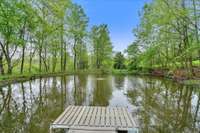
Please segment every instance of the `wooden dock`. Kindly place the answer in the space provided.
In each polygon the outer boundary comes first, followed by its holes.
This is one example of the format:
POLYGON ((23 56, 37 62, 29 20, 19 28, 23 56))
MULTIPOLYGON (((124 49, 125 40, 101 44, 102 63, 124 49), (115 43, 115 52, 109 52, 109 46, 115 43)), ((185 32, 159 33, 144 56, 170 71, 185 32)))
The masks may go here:
POLYGON ((121 107, 108 107, 88 106, 68 106, 62 114, 51 124, 50 128, 50 132, 52 133, 54 128, 55 129, 67 129, 69 133, 117 133, 117 131, 127 131, 136 128, 136 125, 131 115, 128 111, 127 108, 121 107))

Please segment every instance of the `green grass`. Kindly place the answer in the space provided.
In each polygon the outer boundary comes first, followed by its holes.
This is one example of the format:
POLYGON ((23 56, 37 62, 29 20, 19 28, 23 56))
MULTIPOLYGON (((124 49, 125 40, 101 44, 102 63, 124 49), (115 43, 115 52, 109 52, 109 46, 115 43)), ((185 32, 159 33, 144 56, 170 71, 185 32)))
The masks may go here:
POLYGON ((198 60, 194 61, 193 60, 193 65, 199 67, 200 67, 200 61, 198 60))
POLYGON ((184 79, 183 84, 188 85, 200 85, 200 80, 196 79, 191 79, 193 80, 185 80, 184 79))

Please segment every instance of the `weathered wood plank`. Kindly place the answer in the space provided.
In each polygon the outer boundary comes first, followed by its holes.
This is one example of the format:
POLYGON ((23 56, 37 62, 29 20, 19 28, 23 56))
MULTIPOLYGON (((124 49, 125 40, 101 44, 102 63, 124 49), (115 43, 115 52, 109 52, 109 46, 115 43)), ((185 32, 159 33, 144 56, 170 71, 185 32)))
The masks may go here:
POLYGON ((86 107, 86 108, 83 114, 82 115, 79 125, 83 125, 81 126, 85 125, 85 121, 88 113, 89 111, 89 107, 86 107))
POLYGON ((65 110, 54 122, 55 124, 59 123, 60 120, 64 118, 63 117, 67 115, 67 113, 72 107, 73 106, 68 106, 65 110))
POLYGON ((78 126, 80 122, 82 116, 85 110, 86 106, 83 106, 81 111, 76 120, 75 121, 73 126, 78 126))
POLYGON ((121 122, 122 127, 126 127, 127 125, 126 121, 124 120, 126 119, 123 112, 123 108, 119 107, 117 108, 119 113, 119 117, 121 122))
POLYGON ((73 110, 74 108, 74 106, 70 106, 69 108, 70 108, 68 112, 67 110, 67 113, 62 117, 58 123, 59 124, 63 124, 63 122, 68 118, 66 117, 70 117, 69 116, 73 110))
POLYGON ((121 121, 120 121, 118 112, 117 107, 112 109, 114 109, 115 118, 115 122, 117 127, 121 127, 121 121))
POLYGON ((105 119, 105 110, 106 112, 105 107, 101 107, 101 113, 100 126, 105 126, 105 122, 106 124, 105 119))
POLYGON ((75 121, 81 112, 81 111, 83 107, 77 107, 76 111, 73 116, 69 122, 69 126, 73 125, 75 121))
POLYGON ((129 114, 126 108, 126 112, 124 113, 126 113, 128 117, 131 122, 131 125, 136 125, 136 124, 133 118, 130 113, 129 114))
POLYGON ((101 111, 101 107, 97 107, 97 112, 95 122, 95 124, 93 125, 98 126, 99 126, 100 120, 101 111))
POLYGON ((111 106, 110 111, 110 115, 111 123, 111 127, 116 125, 115 118, 114 110, 111 106))
POLYGON ((62 124, 69 125, 69 123, 73 117, 76 113, 76 112, 79 107, 77 106, 73 106, 73 108, 68 116, 64 119, 63 118, 62 124))
POLYGON ((110 109, 108 108, 106 108, 106 125, 105 123, 106 127, 110 127, 111 126, 111 122, 109 121, 111 121, 110 114, 110 109))
POLYGON ((85 125, 90 125, 90 122, 94 108, 95 107, 89 107, 89 111, 85 121, 85 125))
POLYGON ((94 126, 95 124, 94 125, 97 113, 97 107, 94 107, 93 114, 91 117, 91 119, 89 125, 94 126))
POLYGON ((123 110, 123 112, 127 125, 127 127, 131 127, 133 125, 130 119, 129 118, 129 117, 126 112, 126 109, 125 108, 121 109, 123 110))

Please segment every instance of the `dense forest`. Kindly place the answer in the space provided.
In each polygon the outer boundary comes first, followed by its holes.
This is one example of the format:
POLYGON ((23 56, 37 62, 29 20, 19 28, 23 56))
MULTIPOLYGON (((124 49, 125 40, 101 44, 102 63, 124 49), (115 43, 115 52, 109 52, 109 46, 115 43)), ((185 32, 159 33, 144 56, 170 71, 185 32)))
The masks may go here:
POLYGON ((145 5, 141 14, 141 23, 138 28, 134 29, 134 33, 137 39, 128 47, 127 52, 129 56, 129 69, 133 70, 136 69, 147 71, 151 71, 157 69, 157 74, 162 73, 161 70, 166 72, 169 75, 174 75, 180 77, 184 76, 189 77, 199 76, 200 74, 199 70, 200 62, 200 40, 199 36, 200 26, 200 0, 154 0, 150 3, 145 5))
POLYGON ((91 70, 95 71, 100 70, 107 72, 115 70, 124 70, 131 73, 147 73, 154 72, 160 74, 192 77, 200 75, 200 39, 199 35, 200 29, 200 0, 153 0, 145 5, 140 13, 141 24, 133 30, 133 35, 136 39, 128 47, 125 51, 119 52, 114 52, 109 33, 109 27, 105 24, 96 25, 91 28, 88 25, 89 19, 80 5, 75 4, 69 0, 19 0, 15 1, 9 0, 1 0, 0 7, 0 74, 44 73, 67 72, 70 71, 91 70))
POLYGON ((1 48, 0 55, 0 68, 1 74, 23 73, 50 72, 61 72, 69 70, 80 70, 91 69, 110 68, 110 65, 112 57, 112 46, 107 25, 105 24, 97 25, 88 30, 88 22, 89 20, 82 7, 67 0, 60 0, 56 1, 52 0, 21 0, 17 1, 7 0, 3 0, 0 4, 0 44, 1 48))

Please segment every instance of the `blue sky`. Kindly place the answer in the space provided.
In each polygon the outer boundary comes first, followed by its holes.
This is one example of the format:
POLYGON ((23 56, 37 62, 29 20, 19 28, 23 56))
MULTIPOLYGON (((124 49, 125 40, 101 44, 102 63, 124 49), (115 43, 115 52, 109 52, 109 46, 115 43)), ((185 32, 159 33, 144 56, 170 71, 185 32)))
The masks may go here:
POLYGON ((98 25, 103 23, 108 25, 110 33, 111 40, 113 44, 115 52, 116 51, 121 51, 123 52, 127 47, 130 44, 134 41, 134 36, 132 32, 134 28, 136 28, 139 24, 140 22, 139 17, 139 13, 146 2, 148 2, 151 0, 72 0, 76 3, 82 6, 83 7, 85 12, 89 18, 89 27, 91 27, 94 25, 98 25))

